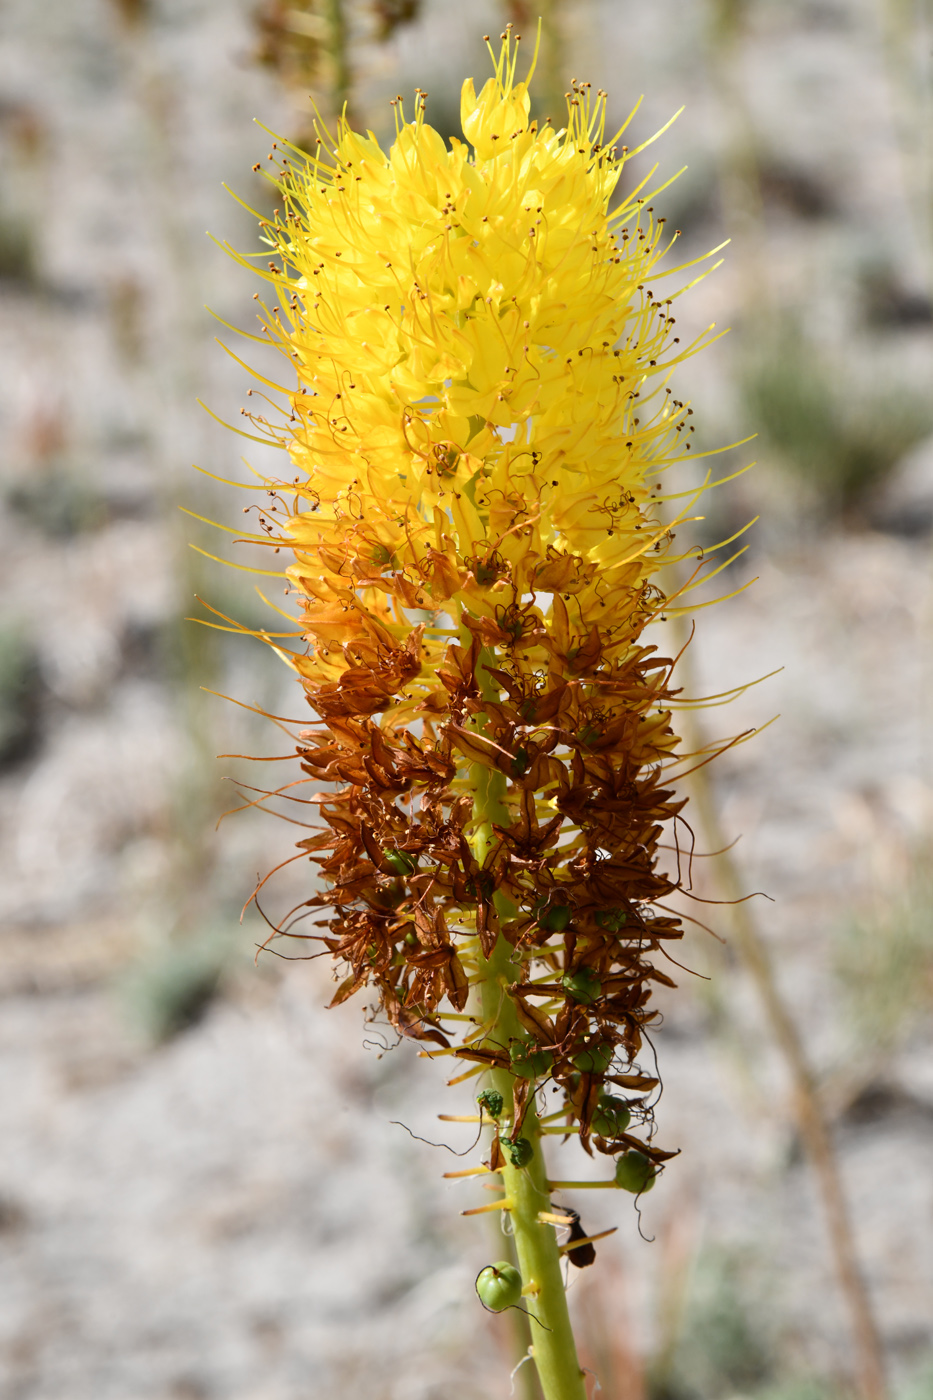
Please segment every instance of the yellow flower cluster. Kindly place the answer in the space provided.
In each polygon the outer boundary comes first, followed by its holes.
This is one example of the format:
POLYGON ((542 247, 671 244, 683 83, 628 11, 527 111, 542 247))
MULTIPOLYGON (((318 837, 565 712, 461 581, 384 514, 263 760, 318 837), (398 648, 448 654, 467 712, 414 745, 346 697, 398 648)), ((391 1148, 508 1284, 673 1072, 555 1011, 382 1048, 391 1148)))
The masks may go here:
POLYGON ((570 97, 566 130, 532 122, 527 84, 515 81, 516 48, 505 42, 493 76, 477 96, 468 80, 462 94, 463 141, 447 144, 425 121, 421 93, 411 122, 397 109, 397 137, 390 150, 342 125, 335 145, 310 158, 293 151, 282 159, 277 182, 282 206, 264 228, 278 259, 267 271, 280 303, 267 316, 267 330, 290 358, 297 377, 286 426, 271 429, 295 463, 294 508, 277 520, 296 556, 288 576, 304 600, 309 653, 288 658, 311 687, 324 686, 411 632, 410 610, 435 614, 422 639, 421 666, 391 707, 395 724, 429 700, 450 634, 465 616, 488 625, 484 641, 540 637, 544 628, 588 635, 594 625, 625 650, 645 622, 646 583, 665 551, 670 532, 652 516, 658 473, 688 446, 687 410, 665 385, 671 366, 697 347, 677 348, 670 305, 650 285, 672 240, 637 191, 607 213, 629 152, 604 145, 605 97, 580 84, 570 97))
MULTIPOLYGON (((276 145, 278 210, 263 223, 276 304, 265 311, 264 332, 292 366, 282 422, 252 414, 254 424, 290 454, 290 477, 271 481, 261 540, 294 556, 286 571, 306 649, 283 650, 321 723, 300 736, 299 753, 321 820, 299 845, 324 876, 305 906, 328 913, 318 937, 347 973, 334 1001, 374 984, 390 1021, 404 1034, 435 1043, 511 1085, 514 1138, 540 1083, 553 1078, 585 1144, 614 1156, 634 1150, 657 1167, 667 1157, 600 1109, 607 1083, 641 1094, 658 1084, 636 1065, 654 982, 670 982, 655 959, 683 930, 667 900, 678 880, 657 867, 661 833, 684 803, 665 783, 678 741, 671 727, 672 664, 641 636, 669 604, 652 578, 670 553, 675 514, 662 519, 660 474, 689 450, 689 408, 669 388, 670 369, 706 339, 680 347, 669 297, 658 296, 659 264, 674 241, 639 186, 609 209, 631 151, 605 139, 606 95, 575 84, 563 130, 531 120, 527 83, 516 81, 517 49, 506 35, 491 78, 477 96, 470 80, 462 87, 462 140, 445 141, 425 122, 423 93, 410 122, 396 106, 396 138, 388 153, 341 122, 336 143, 323 130, 316 155, 276 145), (480 1019, 465 1011, 470 983, 483 989, 480 1019)), ((650 1128, 653 1108, 642 1098, 624 1110, 650 1128)))

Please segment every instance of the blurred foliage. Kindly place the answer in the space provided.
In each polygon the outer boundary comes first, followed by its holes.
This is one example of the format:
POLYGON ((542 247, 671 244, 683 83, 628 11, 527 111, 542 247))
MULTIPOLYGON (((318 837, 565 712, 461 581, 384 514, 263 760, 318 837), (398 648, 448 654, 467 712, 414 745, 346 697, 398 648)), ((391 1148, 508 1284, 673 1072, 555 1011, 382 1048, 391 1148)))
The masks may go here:
POLYGON ((401 26, 415 22, 419 17, 421 6, 421 0, 374 0, 372 7, 377 23, 377 37, 380 42, 387 42, 401 26))
POLYGON ((17 628, 0 626, 0 768, 7 768, 33 756, 40 740, 41 722, 39 703, 41 684, 37 654, 17 628))
MULTIPOLYGON (((353 107, 354 72, 350 52, 356 26, 353 8, 343 0, 261 0, 251 13, 256 39, 254 59, 277 74, 285 86, 300 94, 311 93, 323 111, 337 113, 353 107)), ((422 0, 373 0, 365 9, 372 25, 372 35, 379 44, 389 42, 398 29, 419 19, 422 0)), ((316 135, 308 117, 295 137, 296 143, 312 149, 316 135)))
POLYGON ((805 1377, 781 1381, 767 1387, 763 1390, 755 1392, 755 1400, 848 1400, 843 1391, 827 1382, 805 1377))
POLYGON ((127 1015, 136 1030, 151 1044, 163 1044, 199 1022, 222 991, 231 969, 231 940, 215 932, 201 933, 187 931, 183 941, 164 941, 125 975, 119 988, 127 1015))
POLYGON ((110 0, 121 22, 130 27, 142 25, 150 16, 150 5, 149 0, 110 0))
POLYGON ((879 902, 871 912, 854 915, 840 930, 836 939, 835 962, 856 1041, 868 1048, 873 1060, 897 1047, 933 1005, 933 870, 929 850, 917 852, 900 895, 879 902))
POLYGON ((933 303, 923 291, 903 285, 893 267, 877 259, 867 263, 860 274, 860 290, 863 316, 869 326, 887 330, 926 328, 933 324, 933 303))
POLYGON ((253 11, 253 22, 257 36, 254 55, 257 62, 275 71, 287 85, 312 89, 319 81, 321 64, 326 54, 327 24, 314 0, 263 0, 253 11))
MULTIPOLYGON (((679 1332, 671 1345, 647 1367, 645 1393, 648 1400, 851 1400, 850 1388, 830 1377, 802 1373, 781 1334, 781 1320, 774 1305, 773 1283, 763 1273, 761 1255, 709 1249, 700 1255, 693 1274, 679 1332)), ((923 1368, 909 1385, 895 1392, 899 1400, 929 1400, 933 1392, 922 1388, 931 1374, 923 1368)))
POLYGON ((698 1260, 679 1335, 667 1358, 648 1372, 647 1389, 649 1400, 714 1400, 737 1393, 757 1395, 762 1385, 773 1377, 775 1366, 772 1326, 751 1282, 747 1264, 734 1255, 710 1250, 698 1260))
POLYGON ((26 223, 0 211, 0 280, 30 286, 36 281, 36 253, 34 240, 31 231, 26 223))
POLYGON ((786 316, 764 340, 762 351, 750 357, 738 380, 748 421, 754 423, 774 454, 776 463, 801 481, 810 496, 828 513, 839 514, 850 521, 858 518, 872 494, 903 456, 933 428, 933 405, 928 398, 876 384, 865 386, 857 383, 839 364, 832 368, 803 334, 794 317, 786 316))
POLYGON ((933 1356, 927 1358, 917 1371, 908 1381, 903 1389, 899 1394, 899 1400, 930 1400, 933 1395, 933 1356))
POLYGON ((7 492, 6 503, 13 512, 47 538, 64 539, 101 527, 107 523, 110 514, 106 501, 80 476, 57 469, 54 474, 54 486, 48 473, 40 472, 13 485, 7 492))
POLYGON ((838 214, 838 204, 832 189, 820 176, 796 164, 789 163, 780 156, 761 156, 758 163, 758 176, 762 200, 767 213, 779 211, 802 220, 820 220, 830 218, 838 214))

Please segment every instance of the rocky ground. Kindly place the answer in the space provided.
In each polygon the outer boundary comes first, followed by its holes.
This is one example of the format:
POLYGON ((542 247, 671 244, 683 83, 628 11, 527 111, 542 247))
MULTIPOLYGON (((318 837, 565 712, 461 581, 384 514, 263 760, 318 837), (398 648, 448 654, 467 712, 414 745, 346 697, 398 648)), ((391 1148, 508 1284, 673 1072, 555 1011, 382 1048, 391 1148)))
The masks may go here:
MULTIPOLYGON (((253 766, 214 753, 277 753, 277 731, 198 686, 288 713, 293 700, 271 657, 181 624, 196 594, 247 617, 256 603, 186 545, 224 552, 207 528, 178 519, 176 504, 229 521, 235 513, 187 468, 235 474, 239 447, 194 406, 196 396, 232 419, 245 384, 217 347, 202 305, 245 325, 250 278, 203 238, 203 229, 247 247, 251 223, 219 186, 263 198, 248 172, 266 148, 250 117, 280 129, 294 120, 274 75, 255 66, 249 5, 228 0, 156 5, 134 26, 132 4, 8 2, 0 28, 0 493, 0 569, 5 597, 0 639, 0 1011, 0 1390, 12 1400, 401 1400, 508 1395, 509 1328, 478 1311, 471 1281, 498 1246, 458 1210, 481 1199, 476 1187, 442 1181, 455 1160, 409 1136, 440 1140, 437 1113, 467 1111, 468 1094, 348 1006, 325 1013, 331 974, 318 963, 250 963, 264 926, 237 915, 255 874, 289 853, 289 832, 253 812, 212 826, 237 799, 220 774, 254 780, 253 766)), ((724 575, 725 592, 759 579, 730 603, 700 612, 692 659, 699 694, 782 671, 702 720, 711 736, 778 721, 716 764, 717 797, 746 889, 767 893, 751 905, 821 1080, 898 1400, 933 1397, 933 1077, 930 843, 933 821, 931 453, 922 443, 842 520, 771 460, 729 498, 718 523, 764 511, 748 557, 724 575)), ((827 1400, 853 1355, 814 1185, 790 1112, 787 1075, 736 951, 697 931, 684 943, 682 987, 667 997, 656 1045, 666 1087, 659 1111, 664 1140, 684 1149, 637 1215, 612 1192, 569 1196, 591 1228, 620 1227, 572 1291, 587 1360, 612 1400, 827 1400)), ((886 12, 866 4, 755 6, 739 72, 768 152, 767 252, 776 296, 818 307, 821 339, 839 376, 922 389, 933 359, 922 245, 902 167, 915 160, 880 57, 886 12), (856 319, 858 297, 881 286, 889 320, 856 319)), ((648 122, 689 98, 688 124, 665 159, 692 158, 694 175, 678 212, 698 252, 721 237, 722 211, 704 195, 734 117, 716 83, 703 9, 594 4, 575 6, 571 47, 596 83, 650 90, 648 122)), ((502 26, 497 8, 463 17, 437 2, 420 27, 360 49, 369 99, 419 80, 443 95, 449 74, 479 64, 471 29, 502 26)), ((688 377, 709 444, 743 430, 734 359, 721 348, 688 377)), ((732 263, 694 293, 693 321, 734 318, 746 336, 750 231, 732 263)), ((697 860, 697 893, 718 897, 710 863, 697 860)), ((286 870, 272 902, 285 908, 301 880, 286 870)), ((558 1172, 588 1171, 568 1148, 558 1172)))

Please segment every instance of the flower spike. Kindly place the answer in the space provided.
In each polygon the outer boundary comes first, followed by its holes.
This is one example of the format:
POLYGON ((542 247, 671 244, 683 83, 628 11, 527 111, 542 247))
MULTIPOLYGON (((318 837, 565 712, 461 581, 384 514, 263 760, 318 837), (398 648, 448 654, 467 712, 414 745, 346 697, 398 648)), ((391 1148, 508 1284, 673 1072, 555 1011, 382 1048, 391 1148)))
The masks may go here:
MULTIPOLYGON (((605 144, 606 95, 574 82, 562 130, 532 122, 527 82, 517 80, 518 41, 507 30, 485 86, 462 85, 462 139, 446 144, 425 118, 425 94, 417 92, 413 120, 395 103, 396 138, 388 151, 341 120, 310 155, 279 142, 274 161, 278 209, 262 226, 273 305, 262 310, 263 335, 289 362, 279 415, 249 414, 252 426, 289 455, 282 479, 271 478, 256 540, 291 557, 285 573, 304 645, 282 654, 298 676, 314 718, 297 749, 321 822, 297 844, 320 876, 305 902, 343 976, 331 1005, 368 988, 399 1032, 467 1065, 452 1083, 483 1073, 480 1113, 496 1125, 487 1163, 449 1176, 500 1173, 505 1198, 462 1213, 510 1212, 521 1268, 537 1303, 531 1322, 536 1360, 548 1400, 582 1400, 584 1390, 563 1301, 559 1248, 549 1227, 551 1191, 572 1183, 547 1182, 536 1099, 547 1086, 559 1095, 559 1114, 586 1151, 615 1159, 613 1180, 581 1183, 646 1192, 672 1154, 654 1146, 653 1095, 659 1081, 637 1063, 653 1021, 652 986, 673 985, 656 958, 683 930, 666 902, 680 882, 659 864, 663 832, 685 805, 667 777, 680 757, 670 714, 678 693, 672 660, 646 639, 645 628, 663 618, 662 564, 684 558, 663 503, 698 491, 663 492, 663 474, 690 452, 692 409, 668 387, 672 367, 710 340, 709 332, 681 350, 670 298, 654 292, 671 239, 642 184, 610 212, 629 151, 605 144)), ((487 1305, 513 1297, 496 1274, 487 1305)), ((296 936, 284 922, 270 940, 296 936)))

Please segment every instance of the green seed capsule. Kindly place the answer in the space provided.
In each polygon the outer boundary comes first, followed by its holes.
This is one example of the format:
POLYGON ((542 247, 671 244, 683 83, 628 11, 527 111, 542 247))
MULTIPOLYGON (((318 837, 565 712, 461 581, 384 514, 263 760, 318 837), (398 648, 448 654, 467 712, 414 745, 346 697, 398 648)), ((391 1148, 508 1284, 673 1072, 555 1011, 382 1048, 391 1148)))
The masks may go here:
POLYGON ((414 873, 417 867, 417 860, 408 853, 394 850, 384 850, 382 854, 385 861, 395 875, 402 876, 409 876, 414 873))
POLYGON ((534 1156, 534 1149, 532 1143, 524 1138, 514 1139, 500 1132, 499 1140, 502 1147, 510 1161, 512 1166, 519 1168, 527 1166, 534 1156))
POLYGON ((372 890, 368 896, 376 907, 385 911, 390 911, 395 909, 401 904, 405 897, 405 889, 400 880, 394 880, 391 886, 383 886, 372 890))
POLYGON ((529 1079, 536 1079, 549 1073, 553 1064, 553 1057, 550 1051, 543 1049, 533 1049, 529 1043, 513 1041, 510 1047, 511 1069, 516 1076, 529 1079))
POLYGON ((603 1095, 592 1119, 593 1130, 601 1136, 607 1138, 617 1138, 626 1132, 631 1120, 631 1113, 625 1100, 609 1095, 603 1095))
POLYGON ((475 1282, 476 1291, 482 1303, 492 1311, 498 1312, 518 1304, 521 1298, 523 1284, 520 1272, 511 1263, 500 1261, 481 1270, 475 1282))
POLYGON ((611 1044, 596 1042, 589 1042, 585 1048, 573 1056, 573 1065, 582 1072, 600 1074, 605 1073, 611 1063, 613 1052, 611 1044))
POLYGON ((617 1186, 636 1195, 648 1191, 653 1187, 656 1175, 656 1167, 640 1150, 632 1149, 621 1156, 616 1163, 615 1180, 617 1186))
POLYGON ((562 976, 562 985, 575 1000, 585 1005, 592 1004, 602 994, 602 985, 598 974, 593 969, 583 966, 574 973, 562 976))
POLYGON ((572 911, 568 905, 553 905, 538 914, 538 922, 541 928, 550 932, 562 932, 567 928, 571 920, 572 911))
POLYGON ((522 778, 530 767, 531 761, 530 753, 524 748, 520 746, 512 757, 512 776, 516 778, 522 778))
POLYGON ((477 1096, 477 1102, 481 1109, 485 1111, 489 1117, 498 1120, 502 1113, 504 1104, 502 1094, 493 1089, 488 1088, 481 1091, 477 1096))
POLYGON ((491 871, 484 870, 478 872, 475 876, 467 879, 466 884, 466 892, 472 898, 491 899, 495 889, 495 877, 491 871))

